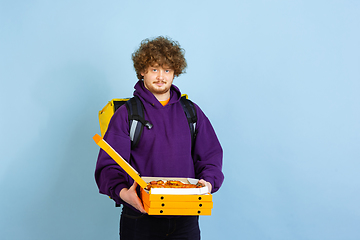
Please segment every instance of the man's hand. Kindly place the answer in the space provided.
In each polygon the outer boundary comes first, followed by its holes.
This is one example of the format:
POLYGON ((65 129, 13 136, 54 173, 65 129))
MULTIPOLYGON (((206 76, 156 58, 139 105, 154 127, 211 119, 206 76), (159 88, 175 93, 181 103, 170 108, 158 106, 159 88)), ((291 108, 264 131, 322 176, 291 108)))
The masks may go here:
POLYGON ((202 179, 200 179, 199 182, 202 186, 207 186, 209 191, 209 193, 211 193, 212 187, 211 183, 208 182, 202 179))
POLYGON ((146 212, 139 197, 138 196, 136 190, 136 188, 138 184, 135 181, 134 184, 129 188, 131 189, 124 188, 121 190, 119 194, 121 199, 129 204, 138 210, 143 213, 147 213, 146 212))

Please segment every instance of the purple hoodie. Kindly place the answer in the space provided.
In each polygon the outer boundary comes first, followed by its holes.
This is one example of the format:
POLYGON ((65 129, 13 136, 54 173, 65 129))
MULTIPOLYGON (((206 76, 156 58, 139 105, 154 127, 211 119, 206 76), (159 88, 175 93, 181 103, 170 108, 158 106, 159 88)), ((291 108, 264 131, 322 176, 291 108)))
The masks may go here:
MULTIPOLYGON (((153 128, 149 130, 145 126, 138 145, 135 149, 131 149, 131 143, 129 135, 129 129, 128 114, 125 105, 121 106, 115 113, 110 122, 106 133, 104 139, 143 176, 160 177, 188 177, 192 178, 203 179, 211 183, 212 187, 212 193, 216 192, 220 187, 224 178, 222 171, 222 158, 223 154, 221 146, 211 125, 208 119, 198 106, 194 103, 197 113, 198 120, 196 126, 197 134, 192 155, 191 150, 191 136, 189 126, 183 109, 180 102, 181 93, 177 87, 172 84, 170 101, 167 105, 163 106, 150 91, 146 89, 142 81, 138 81, 135 87, 134 95, 138 96, 143 102, 145 115, 145 119, 153 124, 153 128)), ((119 196, 119 194, 122 188, 129 188, 133 183, 132 178, 113 160, 102 150, 100 149, 95 172, 95 179, 101 193, 110 196, 116 203, 120 204, 124 203, 119 196)))

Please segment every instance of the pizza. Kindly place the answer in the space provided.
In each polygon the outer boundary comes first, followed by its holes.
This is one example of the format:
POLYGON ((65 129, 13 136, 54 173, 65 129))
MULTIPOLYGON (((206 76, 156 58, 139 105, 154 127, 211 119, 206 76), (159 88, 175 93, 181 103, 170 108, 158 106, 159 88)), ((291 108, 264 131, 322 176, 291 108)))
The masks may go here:
POLYGON ((187 184, 180 181, 174 180, 162 181, 164 180, 159 180, 157 181, 152 181, 147 184, 146 190, 150 190, 152 188, 199 188, 203 187, 200 183, 194 184, 187 184))

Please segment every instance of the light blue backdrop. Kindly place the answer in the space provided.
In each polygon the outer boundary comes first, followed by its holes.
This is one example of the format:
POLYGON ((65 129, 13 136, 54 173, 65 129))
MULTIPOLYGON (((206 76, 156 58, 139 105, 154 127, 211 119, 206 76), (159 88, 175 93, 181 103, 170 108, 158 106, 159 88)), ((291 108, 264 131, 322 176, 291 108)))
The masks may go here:
POLYGON ((93 175, 98 149, 91 137, 99 131, 97 113, 111 98, 131 96, 136 79, 130 56, 143 38, 165 35, 177 40, 185 49, 189 67, 186 74, 175 80, 176 84, 200 106, 212 121, 224 149, 224 165, 225 181, 221 190, 214 195, 213 215, 200 218, 203 239, 289 240, 345 240, 360 239, 360 124, 360 4, 357 0, 329 1, 196 1, 192 0, 176 1, 93 1, 0 0, 0 7, 1 152, 0 173, 0 239, 47 239, 118 239, 119 210, 106 196, 98 194, 93 175))

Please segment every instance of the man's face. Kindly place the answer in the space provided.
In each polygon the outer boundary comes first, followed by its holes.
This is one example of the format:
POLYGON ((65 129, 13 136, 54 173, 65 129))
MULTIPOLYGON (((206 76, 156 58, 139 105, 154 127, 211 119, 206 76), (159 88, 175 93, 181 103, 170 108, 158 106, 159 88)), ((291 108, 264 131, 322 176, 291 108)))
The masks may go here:
POLYGON ((141 74, 144 78, 143 77, 145 87, 151 92, 153 93, 158 100, 167 100, 170 96, 170 91, 169 91, 173 81, 174 77, 174 70, 165 66, 162 67, 158 65, 154 65, 147 68, 147 71, 141 74))

